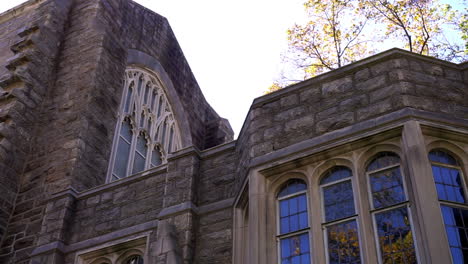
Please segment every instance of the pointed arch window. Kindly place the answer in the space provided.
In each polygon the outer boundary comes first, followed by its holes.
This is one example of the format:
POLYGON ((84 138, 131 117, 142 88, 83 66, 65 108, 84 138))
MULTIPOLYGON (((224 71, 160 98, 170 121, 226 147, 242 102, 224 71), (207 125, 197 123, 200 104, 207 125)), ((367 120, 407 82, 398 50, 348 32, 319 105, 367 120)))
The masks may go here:
POLYGON ((328 263, 333 264, 350 264, 361 263, 359 241, 357 218, 355 207, 352 183, 352 174, 351 170, 343 166, 337 166, 327 171, 320 182, 322 197, 322 208, 324 213, 323 224, 325 230, 327 254, 328 263))
POLYGON ((163 85, 156 75, 142 68, 130 67, 125 71, 124 89, 116 127, 112 152, 109 167, 108 177, 109 181, 117 180, 162 164, 166 162, 168 154, 181 148, 180 132, 163 85))
POLYGON ((438 198, 441 204, 441 210, 445 225, 446 232, 451 252, 452 258, 454 264, 463 263, 468 263, 468 209, 465 191, 465 184, 460 165, 456 158, 443 149, 437 149, 429 152, 429 158, 432 168, 434 182, 437 190, 438 198))
POLYGON ((414 239, 409 208, 409 204, 400 167, 400 160, 399 156, 391 152, 381 152, 374 157, 367 167, 367 174, 369 182, 370 198, 376 233, 381 263, 417 263, 417 258, 414 243, 414 239))
POLYGON ((292 179, 287 182, 280 191, 277 196, 279 208, 279 234, 278 236, 280 252, 280 264, 287 264, 294 263, 303 264, 310 264, 309 222, 308 219, 307 194, 307 185, 302 180, 296 179, 292 179))

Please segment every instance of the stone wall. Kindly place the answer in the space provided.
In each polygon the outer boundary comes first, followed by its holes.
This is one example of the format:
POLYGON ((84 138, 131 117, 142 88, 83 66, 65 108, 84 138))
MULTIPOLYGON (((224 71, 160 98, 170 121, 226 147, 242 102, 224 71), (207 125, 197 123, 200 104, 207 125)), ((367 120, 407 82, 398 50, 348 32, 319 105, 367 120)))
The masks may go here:
POLYGON ((3 237, 0 255, 0 262, 5 263, 11 257, 19 259, 26 257, 31 251, 37 237, 36 235, 41 221, 44 186, 40 175, 49 168, 44 164, 32 163, 30 153, 34 150, 42 153, 43 149, 34 149, 34 145, 38 142, 37 137, 37 129, 41 124, 38 120, 48 93, 54 81, 56 62, 71 1, 49 0, 51 1, 32 1, 0 16, 0 35, 5 36, 0 38, 1 56, 0 97, 0 166, 2 185, 0 192, 0 239, 3 237), (5 220, 9 220, 8 229, 4 236, 5 220))
POLYGON ((351 126, 356 126, 365 121, 405 108, 419 109, 430 112, 444 113, 466 119, 468 107, 468 80, 463 79, 463 65, 458 65, 414 54, 401 50, 393 49, 281 90, 256 99, 251 108, 239 137, 236 147, 239 158, 237 184, 239 189, 249 168, 251 159, 269 154, 308 139, 351 126))

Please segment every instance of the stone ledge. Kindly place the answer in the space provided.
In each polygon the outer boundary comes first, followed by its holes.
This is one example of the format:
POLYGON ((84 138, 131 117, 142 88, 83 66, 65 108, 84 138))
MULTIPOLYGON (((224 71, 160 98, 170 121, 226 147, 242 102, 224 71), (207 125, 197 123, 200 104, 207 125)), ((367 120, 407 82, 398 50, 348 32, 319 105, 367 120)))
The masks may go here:
POLYGON ((159 222, 158 220, 148 222, 144 223, 123 229, 113 232, 97 237, 82 241, 69 245, 65 245, 59 241, 40 246, 34 249, 30 256, 32 257, 46 253, 52 251, 58 251, 62 253, 69 253, 99 245, 101 245, 107 242, 125 237, 133 236, 141 233, 145 231, 153 229, 157 227, 159 222))

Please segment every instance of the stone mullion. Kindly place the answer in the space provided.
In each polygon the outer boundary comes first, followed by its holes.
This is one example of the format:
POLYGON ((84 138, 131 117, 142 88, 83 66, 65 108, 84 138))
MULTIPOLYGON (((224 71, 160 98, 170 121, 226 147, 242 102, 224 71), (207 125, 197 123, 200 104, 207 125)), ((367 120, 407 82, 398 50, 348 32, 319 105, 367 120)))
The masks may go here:
POLYGON ((413 195, 414 203, 410 207, 413 215, 416 219, 413 218, 413 230, 416 231, 415 238, 416 245, 418 249, 419 261, 422 263, 451 263, 450 249, 445 238, 446 237, 444 223, 441 215, 441 211, 433 178, 431 166, 428 159, 428 152, 425 146, 424 136, 418 122, 416 121, 408 121, 404 126, 402 138, 404 156, 407 166, 409 174, 410 182, 408 189, 410 193, 410 202, 413 195))

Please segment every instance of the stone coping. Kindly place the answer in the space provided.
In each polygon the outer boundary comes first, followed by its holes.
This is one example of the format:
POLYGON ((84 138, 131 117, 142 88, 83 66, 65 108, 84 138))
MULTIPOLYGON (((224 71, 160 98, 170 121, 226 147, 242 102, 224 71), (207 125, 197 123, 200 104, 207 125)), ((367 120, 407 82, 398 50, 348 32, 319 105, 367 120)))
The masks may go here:
POLYGON ((157 227, 159 222, 158 220, 151 221, 133 226, 119 230, 96 237, 75 243, 70 245, 65 245, 62 241, 57 241, 37 247, 34 250, 31 254, 31 257, 53 251, 58 251, 64 253, 68 253, 77 251, 103 244, 107 242, 119 239, 125 237, 130 239, 146 231, 151 230, 157 227))
MULTIPOLYGON (((353 72, 371 65, 380 62, 395 58, 407 58, 409 57, 428 62, 435 65, 440 65, 457 70, 463 70, 468 68, 468 62, 464 62, 457 64, 449 62, 432 57, 418 54, 397 48, 393 48, 388 50, 363 59, 353 63, 343 66, 339 68, 319 75, 314 77, 289 86, 274 92, 255 98, 248 112, 247 116, 254 108, 259 107, 265 104, 304 88, 349 75, 353 72)), ((246 126, 250 121, 246 118, 238 135, 238 139, 242 137, 245 132, 246 126)))
POLYGON ((15 7, 0 13, 0 24, 14 17, 21 15, 24 11, 28 10, 33 9, 35 5, 46 1, 48 0, 29 0, 15 7))

